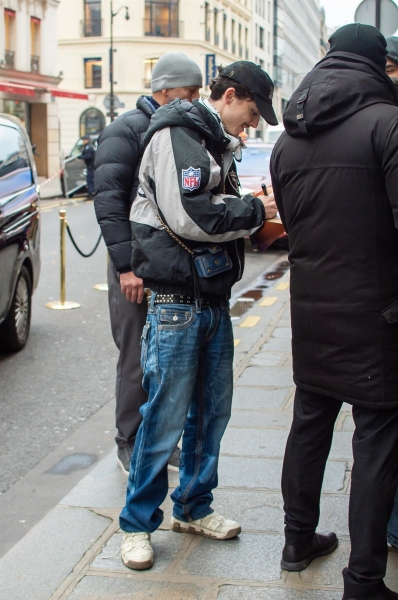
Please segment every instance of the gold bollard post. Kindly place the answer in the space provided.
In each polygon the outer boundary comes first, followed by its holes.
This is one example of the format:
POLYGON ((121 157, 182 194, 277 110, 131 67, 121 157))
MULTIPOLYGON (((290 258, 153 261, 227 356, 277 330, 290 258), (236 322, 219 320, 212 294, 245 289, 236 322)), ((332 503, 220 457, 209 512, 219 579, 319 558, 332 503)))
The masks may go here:
POLYGON ((56 310, 68 310, 81 307, 78 303, 65 300, 66 296, 66 227, 67 223, 66 210, 60 208, 59 212, 60 226, 60 301, 55 301, 47 303, 45 307, 56 310))
MULTIPOLYGON (((108 292, 109 290, 109 288, 108 283, 101 283, 93 286, 93 288, 97 290, 98 291, 104 291, 108 292)), ((109 254, 108 252, 106 253, 107 259, 106 263, 107 265, 107 271, 108 269, 109 258, 109 254)))

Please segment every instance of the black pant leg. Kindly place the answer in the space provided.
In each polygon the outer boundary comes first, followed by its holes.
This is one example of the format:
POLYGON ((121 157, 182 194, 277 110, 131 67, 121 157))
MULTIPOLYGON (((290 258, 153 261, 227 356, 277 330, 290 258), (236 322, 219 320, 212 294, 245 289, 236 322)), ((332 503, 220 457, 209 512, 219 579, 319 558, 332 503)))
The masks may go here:
POLYGON ((120 284, 113 263, 109 260, 108 275, 109 294, 108 294, 112 334, 116 345, 120 352, 117 367, 116 390, 116 425, 117 431, 116 442, 120 448, 133 442, 142 419, 139 409, 147 400, 147 395, 142 386, 141 350, 140 343, 142 331, 146 321, 147 311, 147 304, 146 299, 140 304, 128 302, 121 291, 120 284))
POLYGON ((334 424, 341 408, 342 403, 318 394, 296 389, 294 405, 294 417, 285 452, 282 476, 282 490, 284 502, 285 520, 285 537, 288 544, 297 545, 306 541, 313 536, 319 521, 319 505, 324 472, 332 441, 334 424))
POLYGON ((352 474, 349 517, 351 544, 351 552, 348 569, 344 570, 345 590, 345 597, 352 598, 369 595, 377 592, 385 575, 388 554, 386 536, 387 525, 392 511, 398 480, 398 411, 372 410, 354 407, 353 414, 356 427, 353 438, 354 464, 352 474))

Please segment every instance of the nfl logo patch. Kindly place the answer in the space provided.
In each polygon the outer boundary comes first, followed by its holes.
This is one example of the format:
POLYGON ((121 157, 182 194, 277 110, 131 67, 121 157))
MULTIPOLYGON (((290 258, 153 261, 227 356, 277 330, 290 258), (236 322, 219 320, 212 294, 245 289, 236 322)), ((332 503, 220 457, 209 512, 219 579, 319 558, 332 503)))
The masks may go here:
POLYGON ((190 168, 186 170, 182 170, 182 188, 192 191, 200 187, 201 177, 201 168, 195 169, 192 167, 188 167, 190 168))

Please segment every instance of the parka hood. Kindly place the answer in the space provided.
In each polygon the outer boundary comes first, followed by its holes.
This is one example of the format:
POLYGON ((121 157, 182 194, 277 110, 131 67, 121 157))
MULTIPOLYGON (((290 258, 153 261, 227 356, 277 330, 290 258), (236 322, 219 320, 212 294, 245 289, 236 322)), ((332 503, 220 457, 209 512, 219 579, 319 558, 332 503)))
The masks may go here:
POLYGON ((297 90, 293 94, 284 113, 283 120, 286 131, 291 137, 300 137, 318 134, 326 129, 337 125, 359 111, 371 105, 379 103, 397 105, 395 89, 390 79, 381 68, 371 61, 361 56, 346 52, 332 52, 320 61, 304 79, 297 90))
POLYGON ((145 137, 145 146, 149 143, 155 132, 168 127, 182 127, 191 129, 200 132, 202 136, 210 138, 226 146, 229 144, 230 140, 224 136, 222 130, 216 120, 207 109, 196 100, 192 103, 186 100, 176 99, 170 103, 160 107, 152 117, 148 130, 145 137))

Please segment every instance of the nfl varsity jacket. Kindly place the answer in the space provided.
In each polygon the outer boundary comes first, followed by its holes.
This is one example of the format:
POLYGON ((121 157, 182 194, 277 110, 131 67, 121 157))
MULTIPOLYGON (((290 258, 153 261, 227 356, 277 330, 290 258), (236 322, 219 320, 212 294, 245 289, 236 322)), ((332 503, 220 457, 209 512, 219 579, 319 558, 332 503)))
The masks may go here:
POLYGON ((159 293, 194 295, 193 266, 191 256, 164 228, 158 216, 184 244, 192 250, 215 244, 226 248, 233 265, 231 269, 209 278, 198 278, 201 294, 216 296, 229 296, 233 284, 241 278, 244 265, 244 236, 252 234, 261 227, 265 219, 265 210, 262 202, 250 194, 240 197, 238 179, 231 147, 231 138, 227 137, 218 119, 199 101, 190 102, 178 99, 158 109, 153 117, 145 138, 146 147, 139 174, 140 186, 130 214, 132 233, 132 271, 144 280, 144 285, 159 293))

